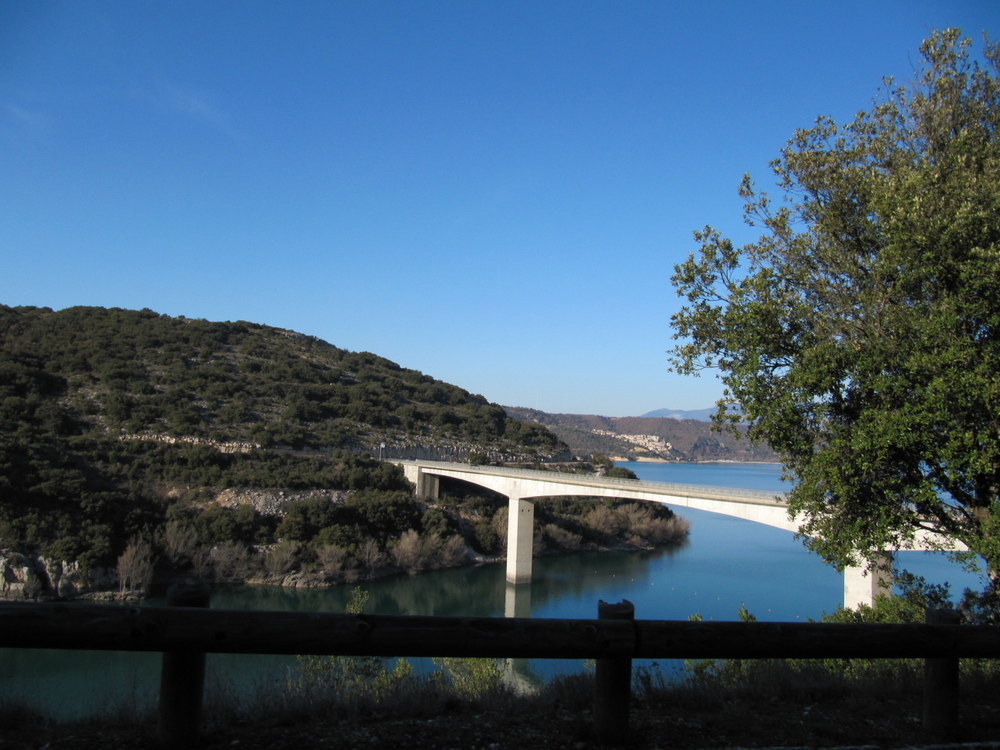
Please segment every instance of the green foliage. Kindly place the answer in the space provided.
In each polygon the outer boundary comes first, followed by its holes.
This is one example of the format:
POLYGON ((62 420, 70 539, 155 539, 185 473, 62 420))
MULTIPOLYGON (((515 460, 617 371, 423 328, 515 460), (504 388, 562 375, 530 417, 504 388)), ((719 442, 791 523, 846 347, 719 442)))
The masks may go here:
POLYGON ((370 598, 370 592, 359 586, 352 587, 350 599, 345 606, 345 612, 349 614, 363 614, 370 598))
POLYGON ((926 609, 945 609, 953 606, 948 585, 929 584, 921 577, 902 571, 894 571, 895 587, 900 591, 900 595, 879 595, 871 606, 863 604, 856 609, 839 608, 832 613, 824 616, 822 621, 829 622, 862 623, 924 623, 926 609))
POLYGON ((558 451, 564 446, 543 428, 508 419, 502 408, 480 397, 368 353, 350 353, 311 337, 248 323, 212 323, 158 315, 152 312, 80 307, 56 312, 47 309, 2 307, 0 319, 0 426, 19 424, 27 418, 48 422, 48 429, 67 427, 89 429, 108 426, 130 432, 261 443, 268 447, 322 450, 354 444, 368 426, 495 445, 515 445, 534 450, 558 451), (66 394, 69 410, 38 413, 46 399, 66 394))
POLYGON ((505 660, 493 658, 468 658, 447 657, 433 659, 433 663, 438 667, 442 676, 449 684, 453 692, 460 698, 472 701, 488 699, 506 693, 508 689, 504 682, 505 668, 505 660))
MULTIPOLYGON (((685 671, 689 680, 702 685, 714 684, 716 688, 744 687, 780 676, 782 680, 799 678, 811 681, 817 680, 829 684, 847 681, 857 683, 885 684, 918 681, 924 667, 924 660, 920 659, 830 659, 780 660, 702 659, 685 661, 685 671)), ((948 609, 953 606, 948 585, 928 584, 924 578, 897 570, 896 581, 900 594, 878 596, 872 606, 862 605, 855 609, 840 608, 822 618, 823 622, 835 623, 880 624, 925 623, 927 609, 948 609)), ((1000 667, 995 660, 963 659, 959 662, 963 677, 970 680, 995 679, 1000 675, 1000 667)), ((966 601, 960 609, 964 623, 978 624, 996 621, 996 611, 992 610, 989 617, 983 617, 983 612, 989 609, 971 592, 966 592, 966 601), (969 596, 978 604, 979 608, 969 608, 969 596)), ((740 622, 755 622, 756 618, 742 604, 737 613, 740 622)), ((693 615, 690 620, 701 621, 701 615, 693 615)))
MULTIPOLYGON (((352 702, 379 703, 393 693, 412 687, 415 680, 412 664, 404 659, 397 659, 390 669, 385 658, 371 656, 322 656, 311 655, 297 657, 297 673, 289 679, 288 688, 294 694, 307 698, 315 698, 317 694, 329 694, 341 701, 352 702)), ((362 615, 369 599, 369 592, 361 587, 355 586, 344 611, 349 614, 362 615)))
POLYGON ((490 521, 483 520, 476 523, 473 529, 473 534, 472 545, 475 550, 483 554, 492 555, 498 554, 502 552, 502 539, 494 524, 490 521))
POLYGON ((795 135, 772 165, 785 200, 775 204, 746 177, 741 187, 747 223, 761 228, 761 237, 739 249, 710 226, 695 234, 701 251, 676 268, 673 283, 688 304, 672 318, 675 331, 674 368, 682 373, 718 367, 727 390, 716 419, 731 426, 745 420, 753 439, 771 444, 797 482, 788 499, 810 547, 840 566, 897 547, 928 526, 966 544, 994 570, 1000 565, 1000 428, 995 417, 1000 408, 1000 130, 998 66, 1000 47, 987 42, 982 66, 971 58, 969 44, 955 29, 933 34, 921 47, 924 65, 913 86, 888 85, 883 97, 843 127, 826 117, 795 135))
POLYGON ((385 493, 365 492, 355 494, 349 499, 347 507, 355 511, 360 522, 370 536, 382 539, 399 535, 408 530, 419 528, 423 514, 423 506, 412 496, 403 492, 385 493))
POLYGON ((549 545, 570 550, 601 546, 631 547, 637 549, 649 549, 668 544, 682 543, 687 536, 688 522, 678 518, 666 505, 615 499, 599 499, 583 497, 540 498, 535 504, 536 522, 543 530, 545 540, 549 545))
POLYGON ((297 660, 297 673, 289 679, 287 686, 290 692, 302 699, 315 699, 319 693, 334 696, 341 702, 376 703, 385 700, 388 695, 405 689, 415 681, 412 664, 404 659, 398 659, 391 667, 386 665, 386 661, 377 657, 353 656, 300 656, 297 660))
POLYGON ((442 536, 453 533, 457 530, 453 521, 442 509, 432 508, 425 511, 421 516, 420 525, 422 531, 426 534, 435 534, 442 536))

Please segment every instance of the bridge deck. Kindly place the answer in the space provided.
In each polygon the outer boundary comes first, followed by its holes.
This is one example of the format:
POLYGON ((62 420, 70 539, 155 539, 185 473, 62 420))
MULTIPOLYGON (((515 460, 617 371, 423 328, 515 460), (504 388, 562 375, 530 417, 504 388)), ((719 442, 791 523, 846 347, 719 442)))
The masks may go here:
POLYGON ((486 476, 515 477, 550 483, 577 485, 583 488, 615 489, 677 497, 699 498, 783 507, 788 506, 784 494, 769 491, 705 485, 661 482, 530 469, 438 462, 395 460, 396 464, 420 466, 428 471, 450 475, 454 473, 466 473, 486 476))

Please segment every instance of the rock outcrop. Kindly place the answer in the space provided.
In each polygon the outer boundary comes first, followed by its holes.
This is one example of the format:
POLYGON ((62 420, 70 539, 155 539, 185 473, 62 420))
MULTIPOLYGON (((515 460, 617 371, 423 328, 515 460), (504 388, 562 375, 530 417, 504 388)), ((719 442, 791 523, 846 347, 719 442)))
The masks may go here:
POLYGON ((334 503, 344 503, 348 492, 339 490, 314 490, 296 491, 276 489, 251 489, 229 488, 221 491, 215 496, 214 502, 222 507, 235 508, 241 505, 251 505, 261 514, 273 516, 283 516, 287 505, 294 502, 319 498, 326 499, 334 503))
POLYGON ((0 600, 26 600, 78 598, 114 589, 117 581, 113 570, 83 571, 78 562, 53 560, 40 556, 31 556, 0 549, 0 600))

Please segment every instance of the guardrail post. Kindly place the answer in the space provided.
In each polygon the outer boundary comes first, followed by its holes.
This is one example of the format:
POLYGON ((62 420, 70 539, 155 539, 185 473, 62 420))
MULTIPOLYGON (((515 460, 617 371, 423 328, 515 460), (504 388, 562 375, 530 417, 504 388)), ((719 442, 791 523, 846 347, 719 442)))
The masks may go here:
MULTIPOLYGON (((159 707, 159 738, 162 747, 172 749, 197 747, 199 740, 199 729, 204 681, 205 653, 183 651, 163 652, 162 662, 159 707)), ((167 594, 167 606, 208 608, 210 595, 206 586, 198 584, 172 585, 167 594)))
MULTIPOLYGON (((595 733, 599 741, 608 744, 623 744, 628 738, 632 664, 631 656, 596 659, 595 673, 594 722, 595 733)), ((634 606, 628 599, 618 603, 598 602, 598 619, 634 620, 634 606)))
MULTIPOLYGON (((949 734, 957 728, 959 716, 959 661, 957 657, 925 658, 925 674, 923 720, 923 725, 926 730, 941 734, 949 734)), ((960 614, 952 609, 927 609, 925 613, 925 623, 932 625, 958 625, 960 621, 960 614)))

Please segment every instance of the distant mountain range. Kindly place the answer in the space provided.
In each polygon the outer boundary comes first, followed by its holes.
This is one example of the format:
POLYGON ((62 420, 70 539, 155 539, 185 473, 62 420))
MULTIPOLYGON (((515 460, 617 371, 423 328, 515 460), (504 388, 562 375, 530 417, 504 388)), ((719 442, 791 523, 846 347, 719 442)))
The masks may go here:
POLYGON ((779 457, 767 446, 752 445, 749 440, 716 430, 707 417, 713 410, 684 411, 674 410, 660 410, 671 414, 702 415, 702 419, 650 416, 617 418, 593 415, 553 414, 522 407, 504 407, 509 417, 543 426, 565 442, 576 456, 585 458, 594 453, 627 460, 775 462, 779 457))

